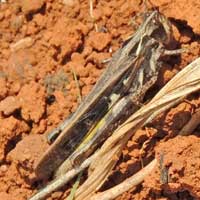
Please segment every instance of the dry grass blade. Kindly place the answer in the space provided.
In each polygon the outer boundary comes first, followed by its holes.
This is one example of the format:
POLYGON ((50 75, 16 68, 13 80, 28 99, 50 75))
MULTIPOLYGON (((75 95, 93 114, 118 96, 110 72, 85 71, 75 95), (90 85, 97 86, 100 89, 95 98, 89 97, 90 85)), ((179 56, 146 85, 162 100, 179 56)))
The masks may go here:
POLYGON ((76 86, 78 90, 78 98, 79 104, 82 100, 81 91, 79 81, 78 81, 76 73, 73 67, 71 69, 76 85, 76 86))
POLYGON ((200 57, 186 67, 180 72, 170 81, 166 85, 147 105, 143 106, 140 110, 135 113, 123 124, 118 128, 110 138, 109 137, 98 152, 97 156, 92 162, 90 166, 89 177, 85 182, 77 191, 76 196, 76 200, 84 200, 93 199, 94 194, 102 185, 110 174, 112 169, 115 165, 117 161, 116 159, 110 159, 115 157, 117 151, 117 156, 119 156, 124 145, 136 130, 144 125, 151 120, 157 115, 173 106, 182 100, 186 96, 191 93, 200 89, 200 57))

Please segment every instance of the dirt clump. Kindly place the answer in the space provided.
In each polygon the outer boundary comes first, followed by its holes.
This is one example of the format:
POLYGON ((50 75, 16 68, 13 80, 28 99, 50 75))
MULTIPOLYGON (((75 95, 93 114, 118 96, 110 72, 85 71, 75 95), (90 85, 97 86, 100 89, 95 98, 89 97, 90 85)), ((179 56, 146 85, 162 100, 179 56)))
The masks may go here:
POLYGON ((165 142, 161 142, 156 149, 156 156, 160 161, 162 166, 158 166, 156 170, 146 179, 143 185, 146 191, 157 196, 157 198, 164 193, 166 197, 178 199, 178 193, 183 193, 188 194, 188 198, 193 199, 199 199, 200 194, 199 180, 200 182, 199 165, 200 160, 199 155, 198 146, 200 141, 197 136, 192 135, 187 137, 183 136, 178 136, 165 142), (164 174, 166 170, 167 175, 164 174), (166 175, 168 177, 162 177, 166 175), (163 157, 161 161, 161 156, 163 157))

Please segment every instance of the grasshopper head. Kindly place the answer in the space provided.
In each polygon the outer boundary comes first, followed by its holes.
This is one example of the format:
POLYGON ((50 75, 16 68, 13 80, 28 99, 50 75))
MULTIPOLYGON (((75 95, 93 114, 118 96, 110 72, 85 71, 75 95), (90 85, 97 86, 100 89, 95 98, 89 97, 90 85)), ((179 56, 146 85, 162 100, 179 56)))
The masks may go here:
POLYGON ((160 42, 166 46, 170 45, 173 40, 172 29, 172 27, 170 21, 163 15, 158 11, 157 10, 152 12, 151 13, 149 17, 150 23, 146 24, 148 25, 147 29, 153 30, 152 31, 150 35, 150 36, 160 42))

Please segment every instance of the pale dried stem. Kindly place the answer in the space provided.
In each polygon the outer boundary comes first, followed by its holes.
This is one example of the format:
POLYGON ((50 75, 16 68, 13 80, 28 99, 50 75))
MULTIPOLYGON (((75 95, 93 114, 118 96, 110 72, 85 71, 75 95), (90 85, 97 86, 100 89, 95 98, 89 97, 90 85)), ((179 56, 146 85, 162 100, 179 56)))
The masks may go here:
POLYGON ((98 26, 97 26, 95 18, 93 12, 93 0, 89 0, 90 14, 92 20, 95 28, 95 31, 98 32, 98 26))
POLYGON ((135 186, 141 183, 145 178, 147 176, 152 172, 155 167, 157 163, 157 161, 155 158, 154 160, 150 162, 150 163, 137 173, 131 177, 127 179, 121 183, 114 187, 105 191, 106 192, 99 193, 93 196, 92 196, 91 200, 112 200, 119 196, 121 194, 125 192, 135 186))
POLYGON ((78 98, 79 104, 82 100, 81 91, 79 81, 78 81, 76 73, 73 67, 72 66, 71 71, 72 72, 75 82, 76 86, 78 90, 78 98))
POLYGON ((41 200, 48 196, 53 192, 57 190, 65 185, 73 178, 82 171, 89 166, 93 159, 95 158, 96 154, 94 154, 87 159, 77 168, 75 168, 71 170, 65 174, 61 176, 57 179, 50 183, 44 188, 37 193, 32 197, 28 200, 41 200))
MULTIPOLYGON (((77 200, 81 200, 88 199, 88 193, 90 193, 91 188, 89 187, 91 183, 94 185, 95 185, 95 191, 98 190, 101 185, 100 182, 103 183, 104 183, 107 178, 110 174, 113 168, 118 160, 116 157, 119 157, 121 153, 122 148, 125 143, 121 144, 123 145, 118 144, 113 147, 108 154, 103 155, 101 158, 101 163, 98 164, 107 170, 102 170, 96 171, 96 168, 94 174, 93 171, 92 167, 90 167, 89 176, 89 184, 87 184, 87 179, 86 182, 84 184, 85 186, 88 185, 88 189, 87 187, 84 187, 84 190, 78 189, 76 193, 75 199, 77 200), (99 177, 98 180, 99 181, 96 181, 97 177, 99 177), (107 161, 109 160, 110 162, 107 161)), ((97 153, 98 155, 98 152, 97 153)))

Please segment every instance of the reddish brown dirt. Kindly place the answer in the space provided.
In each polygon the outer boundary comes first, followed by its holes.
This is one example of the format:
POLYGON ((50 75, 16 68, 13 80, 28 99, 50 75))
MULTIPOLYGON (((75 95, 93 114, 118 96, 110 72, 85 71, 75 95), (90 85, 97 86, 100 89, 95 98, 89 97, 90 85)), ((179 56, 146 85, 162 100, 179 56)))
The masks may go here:
MULTIPOLYGON (((5 3, 0 3, 0 131, 0 200, 24 200, 31 196, 37 189, 37 183, 33 168, 36 161, 48 147, 45 136, 47 132, 57 125, 67 116, 77 108, 78 102, 78 90, 72 74, 72 68, 78 76, 82 95, 85 96, 91 89, 106 66, 100 62, 110 57, 128 36, 135 31, 131 22, 133 16, 141 11, 144 7, 139 0, 109 0, 93 1, 95 22, 100 32, 96 32, 94 22, 89 13, 88 0, 62 0, 58 1, 48 0, 9 0, 5 3)), ((140 169, 142 164, 148 163, 155 154, 158 159, 163 156, 163 168, 169 172, 169 183, 163 183, 160 179, 162 170, 158 167, 142 184, 119 197, 120 200, 137 199, 200 199, 200 172, 199 128, 195 132, 195 136, 180 137, 176 135, 200 105, 200 99, 198 93, 188 97, 188 101, 182 103, 166 113, 159 116, 154 122, 142 130, 137 131, 125 148, 120 161, 105 188, 120 182, 140 169)), ((200 55, 199 35, 200 31, 200 2, 193 0, 189 1, 185 0, 151 0, 152 4, 173 21, 174 34, 181 47, 192 48, 190 52, 182 54, 181 58, 173 60, 161 70, 157 86, 161 87, 186 65, 200 55)), ((56 192, 48 199, 64 199, 61 192, 56 192)))

